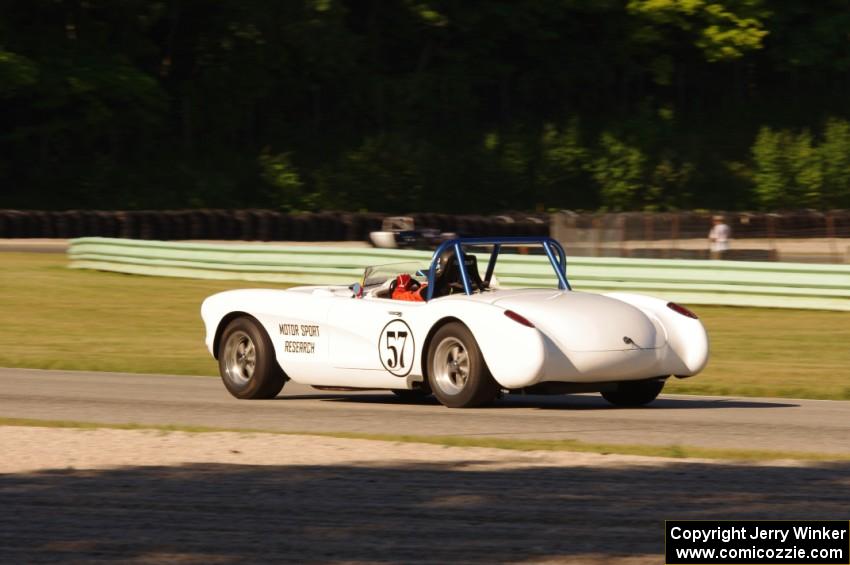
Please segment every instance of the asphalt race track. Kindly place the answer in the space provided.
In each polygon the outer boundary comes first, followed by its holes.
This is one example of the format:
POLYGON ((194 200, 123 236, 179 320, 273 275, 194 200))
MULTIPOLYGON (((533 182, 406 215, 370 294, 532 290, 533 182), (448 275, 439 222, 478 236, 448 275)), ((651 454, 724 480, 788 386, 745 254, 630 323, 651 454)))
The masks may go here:
MULTIPOLYGON (((218 444, 194 463, 167 466, 147 449, 144 463, 95 469, 70 465, 0 476, 0 563, 285 563, 574 563, 641 565, 662 562, 664 519, 846 519, 850 495, 850 463, 746 463, 642 458, 642 463, 622 463, 594 453, 594 463, 581 463, 579 454, 561 454, 448 448, 445 454, 396 454, 411 445, 380 442, 379 460, 368 462, 350 442, 323 464, 300 462, 299 457, 283 448, 284 463, 253 465, 239 460, 252 434, 218 444), (218 452, 230 453, 228 463, 216 458, 218 452), (562 457, 556 463, 538 457, 562 457)), ((177 424, 293 431, 331 431, 513 437, 570 438, 592 442, 669 444, 850 453, 850 402, 667 396, 645 409, 612 409, 598 395, 508 398, 487 409, 451 410, 434 403, 406 404, 387 392, 327 393, 288 384, 278 400, 241 402, 229 396, 217 378, 0 369, 0 417, 116 423, 177 424)), ((50 450, 110 449, 92 438, 92 431, 75 431, 50 450)), ((9 433, 0 444, 0 458, 27 452, 9 433)), ((178 434, 141 433, 150 441, 162 440, 163 450, 178 434)), ((43 429, 32 445, 61 430, 43 429)), ((313 452, 324 441, 352 441, 314 437, 313 452)), ((141 432, 105 430, 96 433, 132 434, 141 432)), ((260 441, 288 441, 290 435, 260 441)))
POLYGON ((421 404, 405 403, 387 391, 353 392, 325 392, 288 382, 278 399, 263 401, 240 401, 228 395, 218 378, 14 369, 0 369, 0 417, 109 423, 168 424, 299 432, 350 432, 388 434, 480 436, 512 438, 567 439, 604 443, 672 445, 850 454, 850 402, 763 398, 706 397, 663 395, 648 408, 614 409, 598 395, 542 396, 509 396, 491 407, 467 410, 450 410, 431 400, 421 404))

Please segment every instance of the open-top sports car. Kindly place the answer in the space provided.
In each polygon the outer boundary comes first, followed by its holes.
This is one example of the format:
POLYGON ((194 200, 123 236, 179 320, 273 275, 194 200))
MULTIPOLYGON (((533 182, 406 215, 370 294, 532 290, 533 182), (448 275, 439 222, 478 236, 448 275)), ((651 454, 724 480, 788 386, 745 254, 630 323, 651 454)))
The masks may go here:
POLYGON ((600 392, 612 405, 639 406, 654 401, 669 376, 688 377, 700 372, 708 360, 708 336, 696 315, 680 305, 643 295, 619 293, 597 294, 573 291, 567 278, 565 253, 560 243, 550 238, 457 238, 438 245, 429 265, 409 263, 368 267, 361 280, 350 285, 297 287, 284 290, 234 290, 216 294, 205 299, 200 311, 206 327, 206 345, 218 362, 223 383, 234 397, 251 399, 276 397, 287 380, 312 386, 392 390, 404 399, 433 395, 448 407, 472 407, 489 403, 505 392, 542 393, 600 392), (553 268, 552 288, 501 289, 494 274, 498 259, 513 246, 537 254, 553 268), (479 255, 487 263, 482 278, 478 264, 479 255))

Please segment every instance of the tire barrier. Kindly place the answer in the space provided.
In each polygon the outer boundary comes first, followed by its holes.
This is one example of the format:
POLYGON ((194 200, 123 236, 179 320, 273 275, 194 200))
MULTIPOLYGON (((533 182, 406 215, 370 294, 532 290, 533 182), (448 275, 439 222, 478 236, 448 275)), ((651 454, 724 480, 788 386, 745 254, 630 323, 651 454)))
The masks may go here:
MULTIPOLYGON (((386 214, 372 213, 323 212, 291 214, 261 209, 233 210, 199 209, 201 210, 67 211, 34 211, 0 210, 0 238, 37 238, 118 237, 128 239, 159 240, 329 241, 368 241, 370 232, 380 230, 386 214)), ((464 235, 548 235, 548 219, 547 215, 482 216, 478 215, 460 216, 444 214, 413 214, 418 228, 432 228, 464 235)))
MULTIPOLYGON (((567 275, 575 290, 595 292, 621 291, 653 295, 687 304, 704 304, 816 309, 850 311, 850 265, 833 265, 797 263, 581 257, 567 257, 567 275)), ((424 251, 370 248, 193 243, 99 238, 73 238, 68 253, 72 268, 101 270, 144 275, 301 284, 350 284, 361 279, 364 268, 371 265, 415 261, 428 265, 432 253, 424 251)), ((554 274, 547 260, 540 256, 504 253, 500 258, 495 273, 501 287, 555 287, 554 274)), ((478 264, 486 264, 486 257, 480 256, 478 264)))
MULTIPOLYGON (((199 209, 183 210, 92 211, 88 210, 42 211, 0 210, 0 238, 70 238, 94 236, 152 240, 330 241, 368 241, 370 232, 380 230, 382 221, 388 214, 323 211, 293 214, 270 210, 255 209, 235 210, 199 209)), ((511 212, 493 216, 428 213, 412 213, 416 228, 431 228, 464 236, 549 235, 556 225, 577 234, 594 232, 602 240, 631 240, 654 241, 705 238, 711 226, 712 212, 640 213, 597 214, 564 212, 553 214, 511 212)), ((780 213, 760 213, 738 212, 723 213, 734 237, 770 239, 781 238, 850 238, 850 210, 817 211, 805 210, 780 213)))

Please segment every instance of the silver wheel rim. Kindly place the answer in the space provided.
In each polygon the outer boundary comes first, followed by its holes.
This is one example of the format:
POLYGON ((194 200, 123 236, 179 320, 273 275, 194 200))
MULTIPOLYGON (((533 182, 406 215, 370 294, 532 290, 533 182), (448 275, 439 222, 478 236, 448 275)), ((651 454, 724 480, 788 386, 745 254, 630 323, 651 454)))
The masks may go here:
POLYGON ((239 330, 231 333, 225 344, 224 353, 225 371, 229 379, 234 383, 240 385, 245 385, 253 376, 255 370, 256 360, 256 348, 250 336, 244 331, 239 330))
POLYGON ((451 395, 459 394, 465 388, 468 381, 470 366, 468 353, 464 345, 459 339, 452 337, 447 337, 440 342, 435 351, 433 367, 436 385, 444 392, 451 395))

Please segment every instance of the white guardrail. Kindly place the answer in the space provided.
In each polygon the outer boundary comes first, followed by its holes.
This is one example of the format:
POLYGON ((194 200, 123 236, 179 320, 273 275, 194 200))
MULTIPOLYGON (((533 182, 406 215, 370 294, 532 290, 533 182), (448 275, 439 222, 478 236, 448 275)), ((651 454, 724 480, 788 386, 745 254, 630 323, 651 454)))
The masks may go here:
MULTIPOLYGON (((850 311, 850 265, 761 262, 567 257, 567 275, 574 290, 594 292, 625 291, 654 295, 688 304, 772 307, 850 311)), ((69 251, 70 267, 144 275, 301 284, 345 284, 359 281, 366 266, 420 259, 427 266, 432 253, 424 251, 336 247, 193 243, 105 238, 92 237, 71 240, 69 251)), ((502 254, 495 274, 503 287, 555 286, 555 276, 546 257, 532 255, 502 254)))

